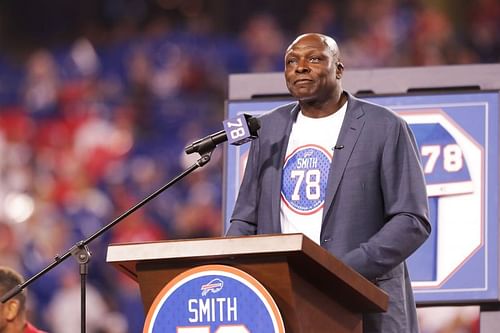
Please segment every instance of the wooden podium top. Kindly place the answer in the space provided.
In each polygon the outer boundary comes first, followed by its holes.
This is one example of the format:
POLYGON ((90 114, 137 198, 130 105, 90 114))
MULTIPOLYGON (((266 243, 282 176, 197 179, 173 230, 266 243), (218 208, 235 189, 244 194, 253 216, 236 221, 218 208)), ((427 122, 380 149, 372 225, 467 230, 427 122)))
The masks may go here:
POLYGON ((275 257, 286 258, 300 274, 307 274, 313 276, 317 283, 324 284, 326 289, 333 287, 338 291, 358 295, 363 298, 364 308, 373 311, 385 311, 388 303, 388 298, 387 294, 324 249, 302 234, 280 234, 276 235, 259 235, 253 236, 179 240, 141 243, 113 244, 108 246, 107 261, 138 282, 137 265, 145 263, 151 264, 158 263, 167 265, 180 262, 194 262, 198 264, 220 262, 236 263, 242 260, 275 257))

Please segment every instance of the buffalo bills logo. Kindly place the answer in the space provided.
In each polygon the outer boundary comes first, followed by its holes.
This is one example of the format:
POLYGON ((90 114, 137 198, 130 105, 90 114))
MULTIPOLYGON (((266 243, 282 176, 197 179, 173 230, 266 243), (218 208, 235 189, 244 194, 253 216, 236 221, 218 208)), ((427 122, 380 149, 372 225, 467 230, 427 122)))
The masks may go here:
POLYGON ((304 158, 308 158, 312 156, 313 156, 314 152, 312 151, 306 151, 304 154, 304 158))
POLYGON ((202 296, 206 296, 209 292, 215 293, 214 294, 222 290, 224 284, 222 280, 218 278, 215 278, 208 283, 201 286, 202 296))

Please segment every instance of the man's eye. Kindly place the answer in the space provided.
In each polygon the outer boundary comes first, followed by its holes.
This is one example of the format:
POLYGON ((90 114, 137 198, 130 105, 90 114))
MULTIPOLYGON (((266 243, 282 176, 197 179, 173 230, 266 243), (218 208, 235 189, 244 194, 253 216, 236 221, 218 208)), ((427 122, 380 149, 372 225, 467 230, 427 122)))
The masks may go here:
POLYGON ((296 59, 295 59, 291 58, 293 59, 288 59, 286 62, 286 64, 291 65, 291 64, 295 64, 297 62, 296 59))
POLYGON ((309 60, 310 62, 315 63, 319 62, 321 60, 320 57, 310 57, 309 60))

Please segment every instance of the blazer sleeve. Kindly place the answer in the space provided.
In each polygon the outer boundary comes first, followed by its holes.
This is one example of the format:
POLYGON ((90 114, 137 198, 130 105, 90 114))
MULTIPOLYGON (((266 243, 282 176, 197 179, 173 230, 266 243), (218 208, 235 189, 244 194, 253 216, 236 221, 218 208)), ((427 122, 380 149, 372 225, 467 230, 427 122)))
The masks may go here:
POLYGON ((345 255, 342 260, 369 279, 374 279, 385 274, 401 263, 415 251, 429 236, 431 229, 428 216, 428 207, 425 183, 416 141, 408 125, 401 117, 387 133, 382 152, 380 172, 380 184, 384 205, 384 216, 385 222, 381 229, 365 242, 345 255))
POLYGON ((230 236, 253 235, 257 233, 258 210, 259 182, 259 166, 258 168, 259 160, 259 139, 257 138, 256 140, 252 141, 243 178, 230 222, 230 226, 225 236, 230 236))

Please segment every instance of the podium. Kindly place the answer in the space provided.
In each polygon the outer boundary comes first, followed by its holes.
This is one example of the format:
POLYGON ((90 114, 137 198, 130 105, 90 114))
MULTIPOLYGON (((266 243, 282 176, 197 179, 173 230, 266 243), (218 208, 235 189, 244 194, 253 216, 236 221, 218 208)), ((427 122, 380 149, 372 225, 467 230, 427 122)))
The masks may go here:
POLYGON ((113 244, 108 247, 107 261, 134 280, 138 282, 145 311, 148 312, 155 298, 167 283, 185 271, 199 266, 216 264, 230 266, 246 272, 261 283, 272 296, 282 315, 286 332, 297 333, 328 332, 362 332, 362 314, 368 312, 384 312, 388 304, 387 294, 302 234, 281 234, 238 237, 181 240, 143 243, 113 244))

